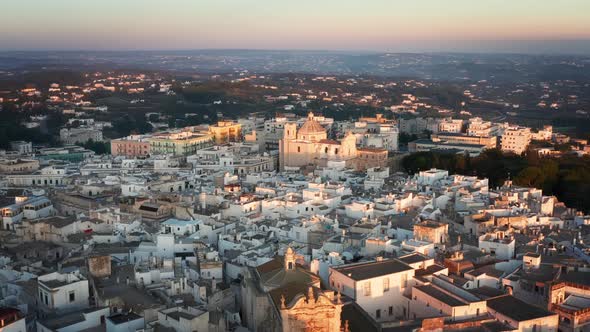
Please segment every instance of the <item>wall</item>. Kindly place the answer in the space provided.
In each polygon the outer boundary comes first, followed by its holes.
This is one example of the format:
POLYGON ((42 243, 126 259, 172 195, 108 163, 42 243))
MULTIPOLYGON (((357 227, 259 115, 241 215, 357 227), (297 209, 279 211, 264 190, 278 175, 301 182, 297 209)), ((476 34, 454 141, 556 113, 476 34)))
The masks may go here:
POLYGON ((111 257, 107 255, 108 256, 97 256, 88 258, 88 263, 89 271, 92 276, 100 278, 110 276, 111 274, 111 257))
POLYGON ((106 321, 106 331, 109 332, 125 332, 136 331, 142 329, 144 329, 145 325, 145 321, 143 317, 138 319, 126 322, 127 323, 116 324, 112 323, 112 321, 108 319, 106 321))

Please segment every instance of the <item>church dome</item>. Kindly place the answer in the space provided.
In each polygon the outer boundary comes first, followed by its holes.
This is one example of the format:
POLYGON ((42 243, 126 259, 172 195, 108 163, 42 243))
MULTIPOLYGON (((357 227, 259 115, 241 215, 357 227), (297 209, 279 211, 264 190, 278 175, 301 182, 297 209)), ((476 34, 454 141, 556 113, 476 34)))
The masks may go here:
POLYGON ((307 120, 299 130, 298 133, 298 138, 306 140, 318 140, 325 139, 327 136, 326 129, 316 121, 313 118, 313 113, 310 113, 307 120))

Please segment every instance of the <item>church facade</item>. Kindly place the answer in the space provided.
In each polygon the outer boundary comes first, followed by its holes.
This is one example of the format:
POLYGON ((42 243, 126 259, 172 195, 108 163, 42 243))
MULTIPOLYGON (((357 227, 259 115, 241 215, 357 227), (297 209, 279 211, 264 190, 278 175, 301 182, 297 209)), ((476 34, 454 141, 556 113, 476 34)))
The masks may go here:
POLYGON ((246 269, 242 280, 241 299, 242 318, 250 330, 257 331, 289 332, 312 331, 341 332, 341 309, 344 304, 340 294, 333 291, 321 289, 319 277, 297 263, 297 255, 291 248, 287 248, 285 254, 255 268, 246 269))

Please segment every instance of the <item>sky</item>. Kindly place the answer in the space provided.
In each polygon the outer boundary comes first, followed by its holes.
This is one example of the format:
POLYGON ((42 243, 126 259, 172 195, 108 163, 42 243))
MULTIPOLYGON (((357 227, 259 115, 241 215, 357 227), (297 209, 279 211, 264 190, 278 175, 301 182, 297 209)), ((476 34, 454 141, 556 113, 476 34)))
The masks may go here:
POLYGON ((7 0, 1 0, 0 21, 0 50, 177 50, 200 49, 285 49, 414 52, 464 51, 477 52, 590 53, 590 0, 286 0, 7 0))

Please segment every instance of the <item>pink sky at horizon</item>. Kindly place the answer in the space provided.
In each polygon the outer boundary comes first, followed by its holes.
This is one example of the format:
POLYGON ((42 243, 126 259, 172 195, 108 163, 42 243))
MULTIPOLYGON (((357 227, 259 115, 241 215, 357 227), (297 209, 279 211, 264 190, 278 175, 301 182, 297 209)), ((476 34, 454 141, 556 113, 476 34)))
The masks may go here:
POLYGON ((445 44, 471 46, 488 40, 491 46, 499 41, 575 41, 580 44, 590 40, 590 0, 541 1, 525 0, 495 0, 479 1, 457 0, 417 0, 411 3, 394 0, 337 1, 333 0, 300 0, 296 2, 277 0, 119 0, 86 1, 64 0, 41 1, 27 0, 5 0, 0 18, 0 50, 13 49, 190 49, 213 48, 377 50, 392 51, 410 45, 427 50, 438 51, 445 44))

